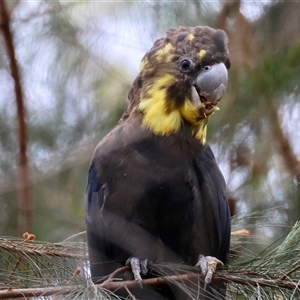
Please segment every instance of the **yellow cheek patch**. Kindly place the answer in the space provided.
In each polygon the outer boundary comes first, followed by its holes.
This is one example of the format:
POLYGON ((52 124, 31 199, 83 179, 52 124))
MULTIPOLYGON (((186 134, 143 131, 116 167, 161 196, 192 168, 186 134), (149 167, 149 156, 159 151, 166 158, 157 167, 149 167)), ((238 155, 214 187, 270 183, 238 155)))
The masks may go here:
POLYGON ((203 119, 198 122, 198 123, 194 128, 194 135, 197 139, 201 141, 202 144, 205 144, 206 140, 207 132, 207 125, 208 119, 203 119))
POLYGON ((179 111, 175 110, 169 113, 166 113, 165 101, 158 101, 151 106, 147 111, 144 116, 143 120, 143 124, 147 126, 150 130, 156 134, 160 135, 164 135, 172 133, 178 131, 181 125, 181 117, 179 111))
POLYGON ((169 111, 166 106, 167 100, 167 91, 166 87, 171 85, 177 80, 173 75, 168 74, 156 80, 152 85, 151 88, 146 91, 139 104, 138 109, 144 114, 143 119, 143 124, 156 134, 163 135, 172 133, 178 131, 181 125, 182 119, 179 110, 173 110, 169 111))
POLYGON ((192 125, 193 130, 193 134, 203 145, 206 141, 207 129, 207 123, 208 119, 207 118, 199 120, 198 118, 199 116, 198 110, 195 107, 192 102, 187 99, 186 98, 184 104, 180 109, 180 113, 183 118, 192 125))
POLYGON ((153 83, 151 87, 148 91, 148 94, 150 94, 150 96, 155 96, 161 89, 171 85, 176 82, 176 78, 172 75, 170 74, 166 74, 158 79, 153 83))
POLYGON ((198 112, 197 112, 195 107, 191 101, 190 101, 186 98, 183 105, 179 108, 180 113, 184 119, 190 123, 190 124, 195 125, 197 122, 198 112))
POLYGON ((168 99, 167 88, 176 82, 176 78, 170 74, 166 74, 151 84, 149 88, 144 91, 141 96, 141 100, 137 109, 143 113, 143 125, 151 130, 154 134, 161 135, 166 135, 174 133, 180 129, 183 122, 186 121, 191 124, 193 133, 194 136, 204 144, 206 140, 207 126, 207 118, 199 120, 199 108, 196 108, 192 102, 187 97, 183 104, 179 107, 172 106, 173 99, 168 99))
POLYGON ((198 56, 200 59, 205 56, 205 55, 207 51, 203 49, 198 52, 198 56))
MULTIPOLYGON (((158 114, 165 110, 165 106, 163 106, 159 103, 161 103, 165 104, 165 100, 166 94, 164 90, 158 90, 155 95, 153 95, 150 97, 142 99, 140 103, 139 104, 138 109, 144 113, 145 115, 150 114, 151 114, 152 117, 156 109, 156 113, 158 114), (157 110, 157 109, 161 109, 159 110, 157 110)), ((143 94, 142 97, 144 96, 143 94)))
POLYGON ((155 56, 157 61, 162 61, 170 51, 171 50, 175 48, 169 43, 167 44, 162 48, 157 51, 155 56))
POLYGON ((152 105, 159 101, 165 101, 166 96, 166 92, 165 87, 171 85, 176 82, 176 81, 175 77, 169 74, 164 75, 166 76, 161 77, 152 84, 151 87, 144 92, 142 92, 141 99, 141 101, 138 108, 143 112, 147 112, 147 110, 151 108, 152 105))

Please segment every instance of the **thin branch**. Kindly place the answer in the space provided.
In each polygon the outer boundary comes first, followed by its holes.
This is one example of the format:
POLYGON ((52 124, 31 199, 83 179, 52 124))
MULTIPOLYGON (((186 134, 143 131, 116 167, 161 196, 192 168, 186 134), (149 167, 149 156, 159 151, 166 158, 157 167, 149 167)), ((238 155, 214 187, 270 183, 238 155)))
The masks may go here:
POLYGON ((21 82, 20 75, 14 48, 12 32, 10 26, 10 16, 4 0, 0 0, 0 5, 1 27, 10 63, 11 75, 14 81, 17 111, 18 130, 19 148, 19 157, 18 161, 19 171, 18 177, 19 183, 18 193, 19 205, 19 218, 18 231, 19 235, 26 231, 31 231, 32 223, 32 205, 30 181, 27 153, 27 131, 26 116, 23 93, 21 82))
POLYGON ((106 282, 113 281, 113 280, 116 276, 117 275, 122 272, 129 269, 129 266, 125 266, 121 267, 117 269, 113 272, 112 272, 104 283, 106 282))
POLYGON ((298 281, 286 280, 282 280, 279 278, 267 279, 262 277, 260 278, 255 278, 247 277, 243 278, 239 277, 242 273, 236 273, 235 275, 218 273, 214 275, 213 280, 214 281, 221 281, 227 283, 234 283, 246 285, 250 285, 256 287, 259 285, 263 287, 284 288, 284 289, 293 290, 298 287, 298 281))
POLYGON ((300 265, 297 265, 297 266, 285 274, 280 278, 280 280, 284 280, 285 279, 290 275, 296 271, 300 269, 300 265))
POLYGON ((0 299, 17 298, 21 297, 22 298, 33 297, 46 296, 44 297, 58 294, 63 295, 69 294, 73 292, 77 289, 82 289, 82 286, 59 286, 61 287, 41 288, 32 288, 12 289, 10 288, 6 290, 1 290, 0 293, 0 299))
POLYGON ((73 250, 70 246, 67 250, 63 250, 65 247, 54 247, 50 248, 45 245, 41 245, 37 243, 28 241, 11 241, 7 239, 0 238, 0 250, 11 251, 15 254, 19 254, 21 257, 25 255, 37 255, 42 256, 44 255, 61 257, 66 258, 85 258, 85 256, 81 249, 79 250, 75 248, 73 250))
MULTIPOLYGON (((273 278, 275 279, 257 278, 252 278, 248 276, 244 278, 239 277, 240 273, 231 274, 218 272, 213 275, 213 282, 220 281, 228 283, 235 283, 245 285, 251 285, 255 287, 259 285, 263 287, 267 287, 282 288, 290 290, 294 290, 298 286, 298 282, 289 280, 290 281, 273 278)), ((70 285, 66 286, 45 288, 9 289, 0 291, 0 299, 24 297, 30 297, 49 296, 57 294, 64 295, 72 293, 77 290, 78 291, 83 290, 84 286, 82 285, 70 285)), ((189 281, 195 279, 199 279, 200 275, 193 273, 188 274, 160 277, 143 280, 143 286, 153 287, 176 281, 180 283, 189 281)), ((97 287, 108 290, 113 291, 120 289, 129 290, 127 289, 139 288, 139 283, 133 280, 131 281, 117 281, 119 282, 106 281, 102 284, 94 285, 97 287)))
MULTIPOLYGON (((64 277, 59 278, 55 272, 54 282, 50 274, 49 281, 47 271, 40 282, 36 275, 35 269, 41 271, 39 266, 34 261, 34 256, 42 257, 44 262, 51 261, 46 259, 55 247, 48 245, 48 251, 43 251, 46 245, 42 246, 42 252, 40 252, 41 245, 37 242, 19 241, 7 241, 7 239, 0 239, 0 244, 4 242, 4 251, 7 250, 17 257, 19 252, 30 265, 32 270, 28 274, 24 273, 24 269, 19 270, 14 266, 7 268, 3 265, 4 271, 3 278, 5 279, 0 289, 0 299, 23 297, 38 297, 43 296, 76 294, 78 297, 83 296, 86 292, 105 293, 109 291, 112 293, 121 289, 130 291, 129 296, 134 293, 133 289, 140 288, 140 284, 134 280, 128 281, 112 280, 115 275, 127 268, 127 266, 117 269, 109 276, 107 280, 99 284, 94 284, 84 276, 86 270, 86 258, 84 255, 81 263, 77 261, 74 269, 73 263, 70 270, 68 262, 59 263, 57 268, 53 264, 54 269, 61 269, 63 266, 64 274, 68 275, 72 273, 72 277, 66 281, 64 277), (36 287, 22 288, 24 284, 28 285, 26 278, 30 280, 32 278, 36 287), (7 271, 14 270, 14 278, 7 280, 7 271), (69 282, 77 277, 77 283, 73 285, 69 282), (83 276, 78 277, 76 276, 83 273, 83 276), (38 287, 41 283, 43 287, 38 287)), ((260 257, 248 257, 247 261, 242 260, 240 263, 229 264, 227 269, 219 270, 213 276, 213 282, 220 282, 227 283, 229 291, 237 289, 245 290, 249 290, 249 287, 254 287, 250 291, 259 289, 272 290, 273 296, 278 292, 288 295, 293 294, 299 291, 298 286, 300 282, 296 273, 292 278, 290 275, 299 269, 299 247, 300 223, 297 222, 280 246, 268 253, 266 253, 260 257), (286 273, 286 277, 281 276, 286 273)), ((189 286, 190 283, 196 283, 195 288, 202 279, 199 268, 187 265, 167 263, 149 263, 148 267, 151 273, 160 274, 164 275, 160 277, 147 279, 143 280, 142 285, 145 287, 157 287, 161 285, 171 283, 182 287, 189 286)), ((64 251, 69 250, 72 254, 74 247, 62 247, 56 255, 65 257, 64 251)), ((43 265, 42 270, 46 270, 43 262, 43 265)), ((4 255, 5 262, 8 258, 4 255)))
POLYGON ((300 216, 300 184, 300 161, 295 154, 287 134, 284 131, 281 125, 281 121, 279 112, 277 107, 272 103, 272 99, 267 98, 268 104, 270 111, 270 118, 273 138, 277 143, 277 148, 278 152, 281 156, 287 169, 297 182, 295 186, 296 190, 294 203, 293 216, 294 220, 299 220, 300 216))
POLYGON ((240 6, 240 0, 236 1, 228 2, 225 2, 219 15, 218 16, 216 23, 216 28, 223 29, 224 31, 227 27, 227 21, 228 17, 239 10, 240 6))
POLYGON ((274 104, 272 104, 272 100, 268 100, 269 106, 272 119, 273 136, 276 140, 278 145, 278 148, 279 152, 284 160, 284 162, 286 166, 290 173, 298 178, 300 178, 300 162, 294 152, 286 134, 285 135, 280 125, 280 120, 279 116, 278 111, 274 104))

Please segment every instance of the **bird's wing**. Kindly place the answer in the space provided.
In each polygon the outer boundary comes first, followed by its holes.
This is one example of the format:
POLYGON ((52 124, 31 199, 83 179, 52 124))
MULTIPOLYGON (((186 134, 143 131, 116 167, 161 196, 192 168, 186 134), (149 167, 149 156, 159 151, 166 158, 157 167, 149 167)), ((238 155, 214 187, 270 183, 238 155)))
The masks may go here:
MULTIPOLYGON (((85 201, 86 223, 89 256, 91 264, 91 271, 94 281, 113 272, 117 268, 124 264, 129 257, 147 258, 153 261, 165 261, 167 257, 172 261, 181 261, 176 254, 163 244, 160 238, 153 235, 146 229, 138 223, 131 220, 131 209, 134 215, 134 204, 131 200, 128 206, 123 198, 132 196, 129 190, 134 188, 132 180, 130 186, 125 188, 116 195, 110 193, 109 188, 109 174, 103 171, 99 162, 99 156, 95 155, 90 166, 87 183, 87 188, 85 201)), ((130 164, 130 170, 127 169, 128 173, 136 173, 142 175, 134 164, 130 164)), ((120 188, 126 184, 126 179, 117 182, 120 188)), ((115 170, 115 164, 111 167, 115 170)), ((115 175, 111 174, 112 178, 115 175)))
POLYGON ((118 267, 117 263, 113 261, 106 256, 107 246, 104 242, 102 238, 102 226, 101 209, 105 200, 105 187, 99 179, 97 170, 94 163, 92 162, 89 169, 86 194, 84 202, 85 212, 85 217, 87 233, 88 246, 89 256, 91 264, 91 272, 96 281, 100 279, 104 276, 110 273, 118 267))
POLYGON ((207 145, 204 145, 203 151, 199 152, 195 159, 194 165, 199 186, 195 188, 199 194, 200 200, 195 209, 195 228, 196 242, 206 241, 208 245, 206 245, 208 253, 200 253, 202 254, 215 256, 225 263, 228 259, 229 248, 230 244, 230 232, 231 228, 230 221, 230 214, 227 202, 226 189, 225 181, 217 164, 211 148, 207 145))

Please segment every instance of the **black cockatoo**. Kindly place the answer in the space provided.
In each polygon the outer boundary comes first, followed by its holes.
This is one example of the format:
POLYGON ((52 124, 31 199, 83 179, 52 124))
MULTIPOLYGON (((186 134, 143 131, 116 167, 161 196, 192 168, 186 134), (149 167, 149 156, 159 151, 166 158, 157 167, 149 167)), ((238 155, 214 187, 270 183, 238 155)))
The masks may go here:
MULTIPOLYGON (((212 274, 219 263, 226 263, 228 259, 230 239, 230 216, 227 202, 225 182, 216 162, 211 149, 206 143, 206 129, 208 117, 218 109, 217 105, 226 90, 230 61, 228 55, 226 32, 206 27, 197 26, 189 28, 183 27, 168 30, 165 38, 158 39, 142 60, 139 74, 133 84, 128 96, 129 104, 117 125, 100 142, 95 149, 89 170, 85 202, 87 237, 92 279, 98 283, 106 276, 129 260, 135 279, 141 282, 146 261, 180 263, 200 266, 206 282, 210 282, 212 274)), ((140 299, 184 299, 173 289, 172 293, 155 292, 136 297, 140 299)), ((198 299, 218 299, 208 288, 198 299)))

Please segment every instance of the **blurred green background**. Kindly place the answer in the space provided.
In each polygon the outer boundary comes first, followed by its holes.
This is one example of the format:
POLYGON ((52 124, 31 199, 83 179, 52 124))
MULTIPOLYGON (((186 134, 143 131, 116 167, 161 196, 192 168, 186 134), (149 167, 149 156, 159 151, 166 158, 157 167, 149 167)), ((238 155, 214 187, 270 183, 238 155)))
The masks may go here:
MULTIPOLYGON (((261 238, 273 240, 282 235, 288 229, 275 224, 293 225, 300 217, 300 83, 300 3, 285 1, 190 1, 181 2, 169 1, 41 1, 32 2, 22 1, 6 1, 10 17, 16 55, 20 70, 28 130, 28 156, 30 175, 33 219, 32 228, 18 228, 19 208, 18 191, 18 126, 16 112, 14 85, 3 35, 0 30, 0 236, 20 236, 23 229, 34 233, 38 240, 59 241, 84 230, 84 216, 83 203, 88 165, 94 149, 98 142, 116 123, 125 107, 131 83, 139 71, 140 60, 156 39, 163 36, 169 27, 207 25, 225 30, 228 34, 230 55, 232 63, 227 94, 220 103, 220 110, 210 118, 208 138, 227 183, 231 206, 235 214, 256 211, 262 211, 263 222, 271 224, 270 228, 259 231, 261 238)), ((246 228, 262 221, 258 218, 249 218, 243 223, 246 228)))

